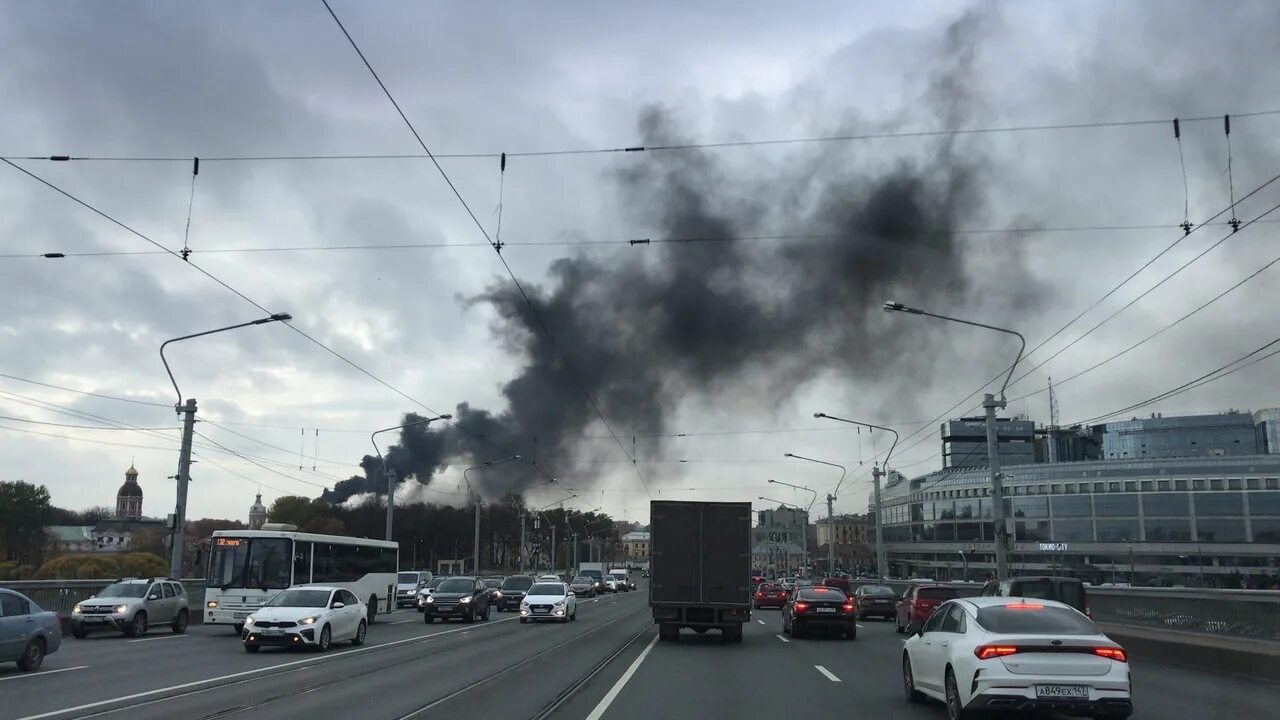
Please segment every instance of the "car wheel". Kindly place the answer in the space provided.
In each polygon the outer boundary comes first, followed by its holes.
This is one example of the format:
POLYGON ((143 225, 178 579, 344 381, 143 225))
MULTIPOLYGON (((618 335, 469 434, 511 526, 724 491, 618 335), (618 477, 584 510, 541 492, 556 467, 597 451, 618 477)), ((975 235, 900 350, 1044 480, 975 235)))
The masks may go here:
POLYGON ((234 624, 231 629, 232 629, 234 634, 241 635, 243 631, 243 623, 239 624, 234 624))
POLYGON ((187 610, 181 610, 171 624, 172 631, 176 634, 181 634, 185 632, 188 626, 189 619, 187 610))
POLYGON ((842 634, 845 640, 856 640, 857 634, 857 629, 856 625, 851 624, 849 628, 842 634))
POLYGON ((434 619, 433 615, 424 611, 424 623, 429 625, 434 623, 434 619))
POLYGON ((946 670, 945 681, 945 699, 947 714, 949 720, 966 720, 974 715, 965 710, 959 696, 959 692, 952 669, 949 666, 946 670))
POLYGON ((904 694, 907 701, 913 703, 922 703, 925 699, 924 694, 915 688, 914 677, 909 655, 904 651, 902 665, 902 675, 904 694))
POLYGON ((355 635, 351 641, 351 645, 356 646, 360 646, 365 643, 367 632, 367 625, 365 621, 361 621, 358 627, 355 635))
POLYGON ((28 642, 21 656, 17 661, 17 665, 20 670, 28 672, 37 670, 42 664, 45 654, 45 646, 43 638, 37 637, 28 642))
POLYGON ((900 622, 897 616, 895 614, 894 618, 895 628, 895 632, 898 634, 904 634, 904 627, 900 622))
POLYGON ((576 621, 576 605, 574 610, 570 615, 570 620, 572 621, 576 621))
POLYGON ((77 639, 85 639, 88 635, 88 631, 82 627, 77 623, 73 623, 71 629, 72 635, 77 639))
POLYGON ((257 653, 261 646, 250 644, 244 644, 244 650, 248 653, 257 653))
POLYGON ((465 622, 469 624, 476 622, 478 615, 477 611, 473 610, 470 614, 464 618, 465 622))
POLYGON ((799 638, 804 636, 804 627, 802 623, 798 621, 794 621, 792 627, 792 631, 791 633, 792 637, 799 638))
POLYGON ((376 595, 371 595, 367 604, 367 623, 370 625, 374 624, 377 616, 377 610, 378 608, 376 595))
POLYGON ((332 635, 330 626, 327 623, 322 629, 316 647, 319 652, 324 652, 328 650, 332 641, 332 635))
POLYGON ((522 624, 527 624, 528 620, 528 618, 522 617, 518 621, 522 624))
POLYGON ((131 637, 135 637, 145 635, 148 629, 146 611, 139 611, 134 617, 132 621, 124 629, 124 635, 131 637))

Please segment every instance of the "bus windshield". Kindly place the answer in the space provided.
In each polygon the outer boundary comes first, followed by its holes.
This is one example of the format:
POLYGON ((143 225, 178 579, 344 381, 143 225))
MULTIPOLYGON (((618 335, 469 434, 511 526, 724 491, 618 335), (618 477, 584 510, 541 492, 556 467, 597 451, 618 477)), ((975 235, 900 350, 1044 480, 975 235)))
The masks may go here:
POLYGON ((234 588, 282 589, 290 587, 292 562, 291 540, 284 538, 253 538, 215 537, 213 541, 207 580, 209 586, 225 589, 234 588))

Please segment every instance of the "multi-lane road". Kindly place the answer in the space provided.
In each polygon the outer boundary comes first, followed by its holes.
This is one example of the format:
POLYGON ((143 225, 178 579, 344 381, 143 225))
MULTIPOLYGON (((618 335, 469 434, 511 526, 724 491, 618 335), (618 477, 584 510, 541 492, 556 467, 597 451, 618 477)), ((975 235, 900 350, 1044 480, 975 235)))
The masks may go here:
MULTIPOLYGON (((336 647, 326 654, 268 650, 249 656, 227 628, 194 626, 182 637, 159 630, 137 640, 105 635, 77 641, 69 638, 38 674, 20 674, 9 664, 0 666, 0 719, 100 717, 139 720, 150 718, 316 718, 357 717, 372 720, 413 718, 557 718, 623 720, 792 717, 797 715, 943 719, 941 705, 909 706, 901 697, 898 668, 902 639, 888 622, 864 621, 856 641, 785 638, 776 610, 756 611, 741 644, 722 644, 715 633, 698 636, 686 632, 676 644, 658 642, 642 590, 582 602, 576 622, 562 625, 520 625, 513 614, 493 614, 490 622, 426 626, 415 611, 400 611, 379 619, 363 648, 336 647)), ((1165 720, 1270 716, 1280 704, 1280 685, 1194 672, 1142 658, 1133 658, 1135 717, 1165 720)))

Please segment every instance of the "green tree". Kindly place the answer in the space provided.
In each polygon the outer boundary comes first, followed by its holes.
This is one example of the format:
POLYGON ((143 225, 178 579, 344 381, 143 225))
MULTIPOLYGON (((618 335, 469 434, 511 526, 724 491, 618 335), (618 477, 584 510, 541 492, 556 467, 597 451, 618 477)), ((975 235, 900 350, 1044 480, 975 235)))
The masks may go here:
POLYGON ((4 559, 24 563, 39 563, 45 543, 44 526, 48 524, 52 514, 49 491, 44 487, 20 481, 0 481, 0 542, 3 546, 4 559))

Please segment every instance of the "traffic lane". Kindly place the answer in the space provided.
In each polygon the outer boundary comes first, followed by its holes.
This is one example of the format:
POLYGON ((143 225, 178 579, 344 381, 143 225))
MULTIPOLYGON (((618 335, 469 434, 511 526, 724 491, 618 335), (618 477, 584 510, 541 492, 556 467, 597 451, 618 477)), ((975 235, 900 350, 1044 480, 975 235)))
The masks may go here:
MULTIPOLYGON (((433 634, 378 651, 316 656, 313 662, 289 663, 275 670, 114 704, 95 716, 104 718, 243 717, 302 718, 348 716, 397 718, 490 678, 496 679, 502 670, 541 652, 557 652, 557 646, 570 639, 592 637, 635 614, 641 605, 608 604, 598 610, 585 603, 576 622, 559 625, 520 625, 517 615, 494 616, 489 622, 452 625, 433 634)), ((512 712, 528 712, 528 698, 513 698, 512 712)), ((488 701, 494 696, 494 684, 486 682, 477 688, 488 701)), ((67 715, 78 717, 91 710, 78 709, 67 715)))
MULTIPOLYGON (((684 629, 678 641, 635 644, 608 669, 592 680, 570 701, 553 714, 552 718, 600 718, 604 720, 647 720, 656 717, 690 720, 711 717, 788 717, 802 706, 806 714, 819 707, 813 701, 828 694, 840 694, 840 688, 811 665, 787 661, 789 645, 775 637, 779 630, 769 623, 758 624, 759 613, 753 613, 753 620, 745 626, 742 644, 725 643, 714 629, 700 635, 684 629), (628 678, 631 664, 643 654, 645 658, 628 678), (593 714, 610 695, 611 701, 599 716, 593 714)), ((870 708, 839 704, 840 717, 854 708, 861 712, 870 708)))
MULTIPOLYGON (((242 642, 224 626, 192 626, 182 639, 133 642, 123 638, 65 639, 59 652, 48 657, 41 673, 3 676, 15 678, 0 685, 13 700, 0 703, 0 718, 10 718, 45 712, 56 708, 75 706, 236 673, 261 669, 310 657, 306 652, 264 651, 252 656, 244 652, 242 642), (66 672, 45 675, 61 669, 66 672)), ((376 647, 443 632, 457 626, 424 626, 421 615, 411 611, 381 616, 369 631, 365 648, 376 647)), ((335 645, 328 655, 350 652, 352 648, 335 645)))

